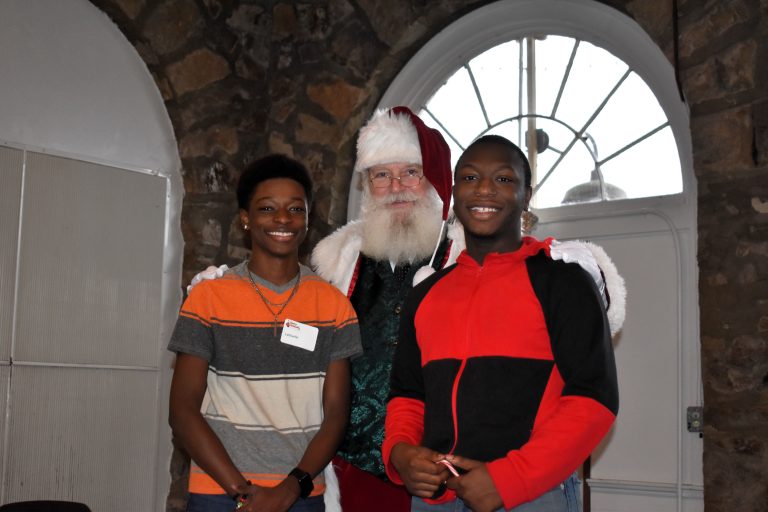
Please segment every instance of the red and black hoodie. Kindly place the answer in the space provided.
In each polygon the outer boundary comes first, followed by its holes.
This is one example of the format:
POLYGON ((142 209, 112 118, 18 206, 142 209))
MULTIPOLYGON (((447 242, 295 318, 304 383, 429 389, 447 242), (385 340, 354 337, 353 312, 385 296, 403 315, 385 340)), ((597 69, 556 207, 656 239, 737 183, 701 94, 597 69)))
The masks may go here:
MULTIPOLYGON (((382 452, 389 479, 402 483, 388 459, 393 446, 399 442, 425 446, 441 453, 452 453, 485 462, 506 509, 532 500, 564 481, 588 456, 611 427, 618 410, 618 393, 615 364, 607 319, 595 283, 579 265, 549 259, 548 244, 526 236, 520 249, 512 253, 489 253, 481 266, 464 251, 455 264, 431 276, 412 290, 403 308, 399 340, 394 361, 382 452)), ((440 503, 454 498, 453 493, 446 493, 440 503)))

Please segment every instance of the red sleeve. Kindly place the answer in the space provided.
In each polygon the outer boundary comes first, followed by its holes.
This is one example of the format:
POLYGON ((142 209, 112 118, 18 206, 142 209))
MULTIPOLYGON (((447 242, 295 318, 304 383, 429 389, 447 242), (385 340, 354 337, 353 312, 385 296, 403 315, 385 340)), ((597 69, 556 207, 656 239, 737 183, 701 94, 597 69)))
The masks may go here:
POLYGON ((424 405, 422 401, 409 398, 397 397, 390 400, 387 406, 385 422, 385 435, 382 447, 382 457, 387 475, 392 482, 399 484, 403 483, 398 474, 388 460, 392 449, 398 442, 405 442, 416 446, 420 445, 423 433, 424 405))
POLYGON ((519 449, 511 451, 503 458, 487 463, 487 467, 506 509, 511 508, 536 498, 568 478, 586 459, 607 432, 614 421, 615 415, 603 405, 593 399, 577 396, 563 396, 552 416, 535 428, 529 441, 519 449))

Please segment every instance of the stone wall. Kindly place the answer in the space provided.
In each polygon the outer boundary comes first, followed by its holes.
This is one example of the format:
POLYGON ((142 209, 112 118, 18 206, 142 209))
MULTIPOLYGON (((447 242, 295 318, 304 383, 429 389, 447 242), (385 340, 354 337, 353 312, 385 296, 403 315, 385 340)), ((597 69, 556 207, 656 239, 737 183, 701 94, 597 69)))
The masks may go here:
MULTIPOLYGON (((164 99, 179 145, 186 193, 182 218, 185 242, 184 281, 209 264, 237 262, 247 253, 237 223, 233 187, 244 163, 273 150, 296 156, 310 167, 316 186, 316 201, 304 253, 346 218, 347 189, 353 162, 354 136, 398 71, 426 41, 451 22, 488 1, 320 0, 298 2, 223 0, 91 0, 115 22, 146 63, 164 99)), ((768 0, 678 0, 680 24, 679 63, 684 93, 690 109, 695 171, 699 182, 699 244, 702 369, 705 392, 705 500, 707 512, 746 510, 768 512, 768 159, 768 35, 768 0)), ((635 19, 673 60, 672 0, 611 0, 605 2, 635 19)), ((174 491, 168 510, 178 509, 184 496, 174 491)))
POLYGON ((697 2, 692 0, 682 4, 681 58, 687 102, 690 106, 694 167, 698 180, 699 277, 702 365, 705 404, 704 457, 705 498, 707 511, 768 511, 768 87, 768 72, 764 64, 768 58, 768 2, 744 0, 721 2, 697 2))

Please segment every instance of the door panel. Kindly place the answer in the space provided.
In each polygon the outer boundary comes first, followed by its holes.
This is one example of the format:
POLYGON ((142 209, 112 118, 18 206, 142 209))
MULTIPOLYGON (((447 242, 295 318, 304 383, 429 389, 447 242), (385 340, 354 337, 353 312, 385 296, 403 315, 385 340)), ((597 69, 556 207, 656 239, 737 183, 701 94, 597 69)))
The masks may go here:
POLYGON ((702 444, 697 435, 687 432, 683 419, 686 406, 701 404, 697 329, 698 321, 695 249, 695 219, 685 204, 672 200, 662 208, 648 208, 632 211, 608 211, 602 214, 565 215, 552 210, 543 212, 544 221, 534 233, 536 237, 555 236, 560 240, 575 239, 588 240, 603 247, 624 279, 627 288, 626 317, 623 329, 614 339, 620 396, 619 412, 615 425, 593 454, 590 482, 592 512, 625 512, 645 510, 703 510, 702 444))

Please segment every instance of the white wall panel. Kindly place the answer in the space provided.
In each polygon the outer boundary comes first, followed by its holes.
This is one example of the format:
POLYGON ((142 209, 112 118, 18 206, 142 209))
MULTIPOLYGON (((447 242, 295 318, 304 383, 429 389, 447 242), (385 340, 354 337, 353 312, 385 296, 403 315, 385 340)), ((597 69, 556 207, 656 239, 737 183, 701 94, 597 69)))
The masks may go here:
POLYGON ((626 322, 623 331, 614 344, 620 392, 620 410, 612 433, 595 452, 591 477, 629 481, 654 482, 675 482, 677 477, 677 432, 680 407, 677 394, 678 384, 677 282, 678 278, 675 250, 670 232, 632 236, 620 239, 595 240, 608 252, 624 278, 628 289, 626 322))
POLYGON ((13 307, 18 243, 18 225, 20 204, 23 163, 23 151, 4 147, 0 147, 0 361, 9 361, 11 345, 13 307))
POLYGON ((166 180, 160 177, 38 153, 28 153, 24 188, 25 204, 23 213, 19 275, 19 310, 14 360, 55 363, 79 363, 130 366, 157 366, 165 208, 166 180))
POLYGON ((6 502, 40 499, 42 493, 47 499, 69 499, 84 502, 95 512, 140 512, 153 510, 153 487, 158 468, 154 467, 157 436, 148 434, 147 426, 155 424, 156 381, 153 372, 74 368, 45 368, 14 365, 10 408, 12 412, 8 427, 7 470, 4 485, 6 502))

